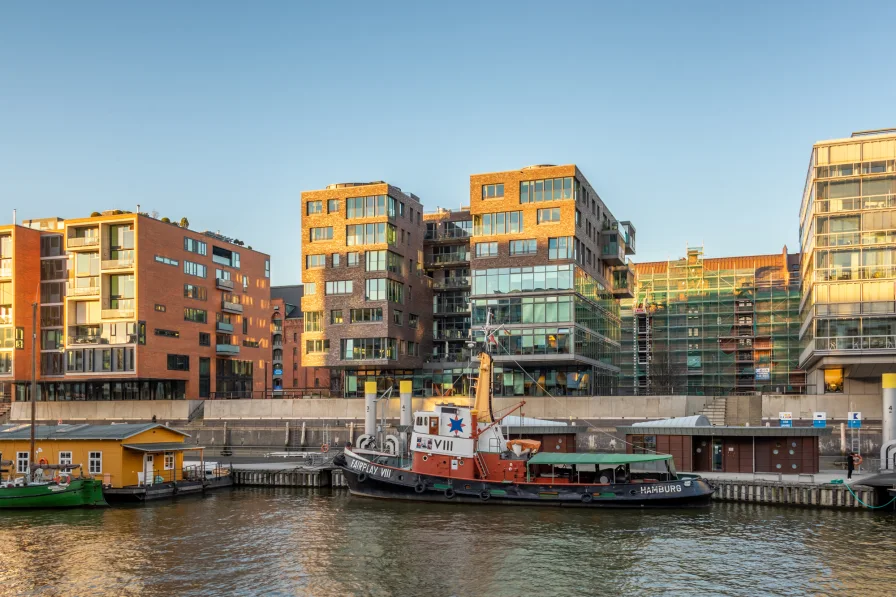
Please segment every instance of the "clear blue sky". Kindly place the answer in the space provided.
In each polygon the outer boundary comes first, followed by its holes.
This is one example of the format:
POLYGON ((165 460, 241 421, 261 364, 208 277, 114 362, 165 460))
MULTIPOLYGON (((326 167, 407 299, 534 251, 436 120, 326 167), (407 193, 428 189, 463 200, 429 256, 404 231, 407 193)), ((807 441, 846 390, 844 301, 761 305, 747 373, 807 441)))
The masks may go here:
POLYGON ((84 216, 95 210, 142 207, 173 219, 188 216, 192 228, 218 230, 272 254, 275 285, 299 281, 300 192, 336 182, 383 179, 419 195, 429 209, 465 203, 470 173, 518 168, 533 163, 577 163, 618 219, 631 219, 638 229, 638 261, 681 257, 687 244, 704 244, 708 256, 769 252, 798 247, 798 209, 812 142, 866 129, 896 126, 896 80, 892 63, 894 3, 793 2, 747 3, 498 3, 418 2, 300 2, 2 3, 0 11, 0 222, 10 222, 14 206, 21 217, 84 216))

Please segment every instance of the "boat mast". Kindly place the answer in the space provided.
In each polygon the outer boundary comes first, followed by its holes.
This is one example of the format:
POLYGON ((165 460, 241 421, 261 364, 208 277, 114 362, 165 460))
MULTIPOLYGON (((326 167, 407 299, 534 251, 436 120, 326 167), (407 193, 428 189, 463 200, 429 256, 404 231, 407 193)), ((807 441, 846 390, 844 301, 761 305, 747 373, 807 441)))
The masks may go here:
POLYGON ((30 416, 30 451, 28 472, 26 474, 29 484, 31 480, 31 468, 34 464, 35 460, 35 435, 36 401, 37 397, 36 386, 36 364, 37 342, 37 312, 38 302, 32 303, 32 324, 31 365, 31 378, 30 391, 31 395, 30 416))

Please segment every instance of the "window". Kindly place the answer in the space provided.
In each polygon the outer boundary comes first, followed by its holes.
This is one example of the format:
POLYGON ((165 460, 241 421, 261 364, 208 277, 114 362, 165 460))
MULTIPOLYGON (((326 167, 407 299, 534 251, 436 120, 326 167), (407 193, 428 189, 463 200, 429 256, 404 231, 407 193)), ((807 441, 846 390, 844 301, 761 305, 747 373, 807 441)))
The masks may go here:
POLYGON ((536 239, 529 239, 525 240, 518 240, 510 241, 510 255, 514 256, 527 255, 534 255, 537 251, 537 243, 536 239))
POLYGON ((573 243, 571 241, 571 237, 560 237, 558 238, 549 238, 548 249, 549 247, 549 259, 574 259, 573 243))
POLYGON ((347 266, 350 267, 359 266, 359 252, 348 252, 347 255, 347 266))
POLYGON ((323 209, 322 205, 322 201, 318 200, 319 201, 309 201, 306 205, 306 215, 310 215, 322 213, 323 209))
POLYGON ((386 280, 382 278, 377 279, 369 279, 364 282, 366 283, 365 290, 365 300, 375 301, 376 300, 385 300, 386 298, 385 284, 386 280))
POLYGON ((343 314, 342 310, 331 310, 330 315, 330 324, 343 324, 343 314))
POLYGON ((195 253, 201 255, 207 255, 207 245, 205 242, 186 237, 185 236, 184 241, 184 250, 195 253))
POLYGON ((184 260, 184 273, 189 275, 198 276, 196 277, 206 278, 207 274, 207 266, 184 260))
POLYGON ((475 253, 476 257, 494 257, 498 256, 498 251, 497 242, 488 242, 486 243, 477 243, 475 246, 475 253))
POLYGON ((158 312, 166 312, 166 306, 161 304, 155 304, 154 306, 154 310, 158 312))
POLYGON ((330 199, 327 203, 327 207, 328 213, 335 213, 339 211, 339 199, 330 199))
POLYGON ((30 452, 17 452, 16 465, 16 469, 17 473, 23 474, 27 474, 29 471, 29 466, 30 452))
POLYGON ((379 359, 389 359, 394 360, 397 356, 397 341, 393 338, 357 338, 355 339, 343 339, 341 342, 341 359, 346 360, 379 359))
POLYGON ((69 465, 73 463, 73 457, 71 451, 60 451, 58 456, 58 460, 60 465, 69 465))
POLYGON ((315 295, 316 293, 316 283, 305 283, 304 286, 304 294, 307 295, 315 295))
POLYGON ((270 277, 270 260, 265 260, 265 277, 268 278, 270 277))
POLYGON ((199 323, 207 323, 207 311, 205 310, 186 307, 184 309, 184 320, 199 323))
POLYGON ((504 186, 502 182, 497 184, 482 185, 482 199, 502 198, 504 195, 504 186))
POLYGON ((573 177, 551 179, 530 181, 524 181, 520 183, 520 203, 526 203, 547 201, 574 198, 574 190, 573 177))
POLYGON ((366 271, 385 271, 386 267, 386 250, 379 250, 377 251, 367 251, 365 255, 366 267, 366 271))
POLYGON ((403 315, 402 311, 397 310, 393 310, 393 323, 398 326, 401 326, 403 321, 403 315))
POLYGON ((339 267, 340 265, 341 257, 339 253, 334 253, 331 255, 332 267, 339 267))
POLYGON ((409 313, 408 318, 408 327, 413 328, 417 328, 419 321, 419 317, 417 314, 409 313))
POLYGON ((333 227, 314 227, 310 229, 310 242, 314 242, 328 240, 332 240, 333 236, 333 227))
POLYGON ((306 340, 306 354, 325 353, 329 351, 329 340, 306 340))
POLYGON ((545 209, 537 209, 537 221, 540 225, 542 223, 553 222, 560 222, 560 208, 547 208, 545 209))
POLYGON ((254 348, 258 348, 260 345, 259 341, 257 341, 243 340, 242 345, 246 347, 254 348))
POLYGON ((473 219, 473 225, 474 235, 488 235, 518 233, 523 231, 523 218, 521 210, 512 212, 504 212, 476 215, 473 219))
POLYGON ((249 277, 246 275, 242 275, 242 283, 244 291, 248 291, 249 281, 249 277))
POLYGON ((352 246, 387 243, 391 245, 396 244, 396 229, 394 225, 384 222, 379 223, 359 224, 346 226, 346 245, 352 246))
POLYGON ((200 332, 199 335, 199 345, 202 346, 210 346, 210 334, 208 333, 200 332))
POLYGON ((391 280, 386 280, 388 300, 395 303, 402 304, 404 303, 404 285, 398 282, 391 280))
POLYGON ((362 309, 351 309, 350 313, 351 319, 351 323, 358 323, 381 322, 383 319, 383 308, 364 308, 362 309))
POLYGON ((201 287, 190 284, 184 284, 184 298, 190 298, 200 300, 207 300, 207 291, 205 287, 201 287))
POLYGON ((318 255, 306 255, 306 269, 317 268, 322 268, 326 267, 326 260, 325 255, 322 254, 318 255))
POLYGON ((172 266, 178 266, 180 261, 161 256, 156 254, 154 258, 156 262, 157 262, 172 266))
POLYGON ((175 338, 179 338, 179 331, 163 329, 156 328, 154 331, 155 335, 159 336, 175 338))
POLYGON ((102 474, 102 452, 98 451, 92 451, 88 453, 88 470, 89 474, 102 474))
POLYGON ((228 270, 223 270, 217 267, 215 271, 215 276, 217 279, 230 281, 232 278, 232 273, 228 270))
POLYGON ((322 312, 320 311, 303 312, 304 326, 304 332, 317 332, 322 331, 322 312))
POLYGON ((824 393, 843 393, 843 371, 842 367, 837 369, 824 369, 824 393))
POLYGON ((187 355, 167 354, 167 369, 175 371, 189 371, 189 356, 187 355))
POLYGON ((351 294, 353 291, 353 281, 349 280, 344 280, 342 281, 332 281, 326 282, 325 289, 325 295, 346 294, 351 294))
POLYGON ((248 334, 248 324, 249 322, 247 317, 243 316, 242 317, 242 333, 244 334, 248 334))
POLYGON ((164 452, 164 470, 174 470, 175 466, 175 454, 172 452, 164 452))
POLYGON ((387 198, 390 218, 395 215, 395 199, 382 195, 378 196, 358 197, 346 199, 346 218, 349 219, 374 217, 387 215, 387 198))

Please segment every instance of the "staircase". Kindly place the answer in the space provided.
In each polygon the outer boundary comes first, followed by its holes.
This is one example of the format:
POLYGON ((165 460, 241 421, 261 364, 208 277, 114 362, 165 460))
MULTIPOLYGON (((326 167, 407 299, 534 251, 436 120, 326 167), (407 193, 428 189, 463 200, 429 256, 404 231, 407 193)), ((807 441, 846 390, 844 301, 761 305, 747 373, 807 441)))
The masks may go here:
POLYGON ((726 424, 726 419, 727 397, 721 396, 720 397, 716 397, 699 412, 699 414, 706 416, 710 421, 713 426, 722 426, 726 424))
POLYGON ((192 423, 197 420, 204 418, 204 407, 205 401, 203 400, 198 406, 194 408, 192 412, 189 414, 188 423, 192 423))

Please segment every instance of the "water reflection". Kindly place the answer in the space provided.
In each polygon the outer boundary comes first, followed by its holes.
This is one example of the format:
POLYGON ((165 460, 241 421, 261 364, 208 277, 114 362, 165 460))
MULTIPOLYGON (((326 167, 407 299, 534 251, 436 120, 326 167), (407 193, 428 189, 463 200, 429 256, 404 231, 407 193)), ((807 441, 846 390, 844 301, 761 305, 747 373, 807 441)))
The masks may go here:
POLYGON ((403 504, 353 499, 341 492, 267 489, 244 489, 138 507, 58 512, 12 512, 0 516, 0 595, 166 596, 171 595, 537 595, 652 594, 889 594, 896 577, 889 560, 896 551, 896 517, 865 512, 814 511, 719 503, 709 510, 664 512, 534 509, 403 504))

